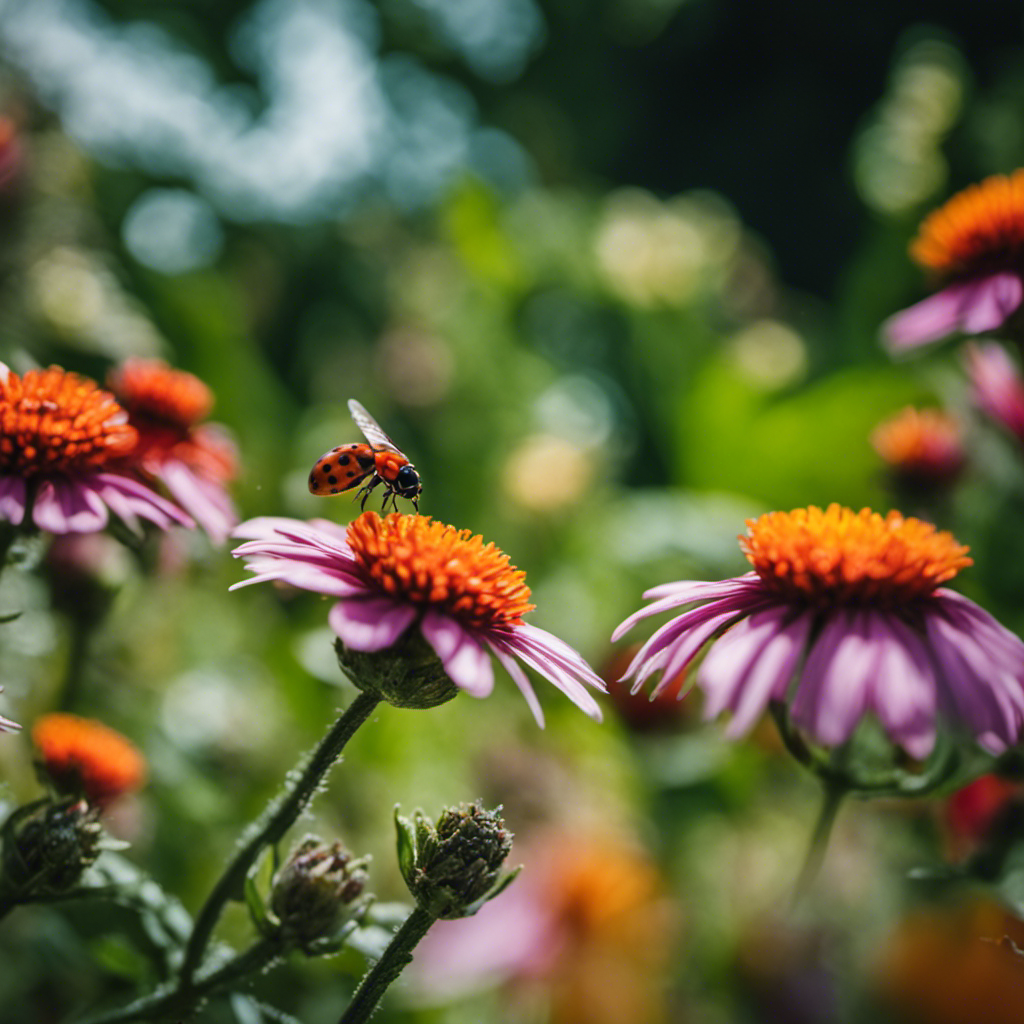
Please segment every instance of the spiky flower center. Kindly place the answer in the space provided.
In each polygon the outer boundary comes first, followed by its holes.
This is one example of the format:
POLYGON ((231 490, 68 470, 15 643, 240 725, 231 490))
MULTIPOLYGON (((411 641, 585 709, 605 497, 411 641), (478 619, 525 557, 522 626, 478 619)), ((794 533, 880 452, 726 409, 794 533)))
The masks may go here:
POLYGON ((970 276, 1010 269, 1021 269, 1024 258, 1024 168, 1008 176, 992 176, 958 193, 924 220, 910 248, 911 256, 923 267, 944 278, 970 276))
POLYGON ((872 442, 879 455, 897 472, 932 479, 954 477, 962 467, 964 459, 960 427, 955 419, 940 410, 908 407, 895 416, 881 423, 872 434, 872 442))
POLYGON ((32 729, 33 742, 39 753, 43 769, 60 791, 84 794, 91 802, 102 804, 139 787, 144 780, 146 772, 145 760, 139 751, 121 734, 97 721, 68 714, 56 713, 42 716, 32 729))
POLYGON ((185 430, 207 417, 213 405, 213 395, 208 386, 192 374, 172 368, 162 361, 135 358, 127 361, 109 375, 109 386, 128 410, 134 421, 138 418, 185 430))
POLYGON ((381 519, 375 512, 366 512, 348 526, 348 541, 355 558, 369 582, 390 596, 444 611, 472 629, 520 624, 522 615, 536 607, 530 601, 531 591, 525 583, 525 573, 510 564, 509 557, 491 543, 485 544, 480 536, 417 515, 392 513, 381 519))
POLYGON ((136 430, 127 423, 127 414, 111 395, 92 381, 55 367, 44 370, 30 371, 21 377, 10 371, 0 378, 0 473, 28 478, 60 474, 94 471, 134 449, 137 437, 136 430))
POLYGON ((897 605, 927 596, 973 561, 967 555, 968 548, 958 544, 949 532, 936 530, 933 525, 891 511, 884 517, 866 508, 856 512, 833 503, 825 511, 813 506, 788 512, 773 512, 747 522, 748 535, 740 538, 740 546, 764 583, 788 599, 827 605, 897 605))

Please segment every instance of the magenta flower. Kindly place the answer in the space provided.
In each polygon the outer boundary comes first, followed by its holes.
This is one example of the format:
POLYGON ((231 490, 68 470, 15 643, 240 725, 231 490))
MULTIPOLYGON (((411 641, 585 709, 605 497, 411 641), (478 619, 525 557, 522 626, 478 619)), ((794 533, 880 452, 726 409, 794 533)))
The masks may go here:
POLYGON ((237 455, 234 444, 223 429, 214 424, 201 423, 213 406, 213 396, 209 388, 193 374, 171 368, 162 361, 132 358, 109 375, 109 386, 128 412, 130 425, 137 431, 138 441, 128 460, 146 481, 155 480, 163 484, 174 500, 192 516, 216 545, 224 543, 239 519, 226 485, 237 475, 237 455))
POLYGON ((1024 444, 1024 383, 1015 364, 1005 350, 996 343, 975 343, 967 347, 966 356, 967 372, 972 385, 973 398, 980 409, 1024 444))
POLYGON ((112 470, 136 444, 136 432, 127 422, 127 415, 110 394, 91 381, 56 367, 28 372, 21 378, 0 363, 0 520, 21 524, 31 503, 32 522, 40 529, 55 534, 96 532, 107 526, 110 511, 138 532, 140 517, 164 529, 176 523, 194 526, 188 515, 137 480, 112 470))
POLYGON ((576 651, 548 632, 523 622, 522 615, 533 609, 524 573, 509 564, 508 556, 479 537, 421 516, 393 513, 382 519, 374 512, 365 512, 346 528, 321 519, 307 523, 285 518, 257 518, 238 526, 233 536, 250 539, 234 551, 256 575, 231 589, 272 579, 338 599, 328 615, 330 627, 349 649, 370 653, 392 647, 414 624, 437 655, 453 684, 473 696, 486 697, 495 684, 491 656, 496 657, 522 692, 539 725, 544 725, 539 703, 520 662, 549 680, 590 717, 600 721, 602 713, 586 687, 604 691, 604 684, 576 651))
POLYGON ((727 731, 734 736, 747 732, 772 701, 787 703, 792 721, 823 747, 844 744, 864 716, 874 713, 892 740, 916 758, 925 758, 934 747, 938 717, 973 733, 988 751, 999 752, 1018 740, 1024 720, 1024 643, 977 605, 941 585, 970 563, 965 547, 927 523, 892 512, 884 518, 864 508, 859 514, 833 504, 824 512, 816 507, 771 513, 750 521, 740 544, 755 570, 741 577, 715 582, 678 582, 655 587, 644 596, 657 599, 619 625, 615 640, 646 616, 701 602, 660 628, 642 647, 625 674, 637 688, 659 671, 664 685, 686 668, 705 644, 712 644, 695 677, 705 696, 705 713, 710 719, 728 708, 733 716, 727 731))
POLYGON ((939 292, 888 319, 882 331, 892 351, 905 351, 958 332, 974 335, 998 329, 1020 308, 1024 297, 1024 263, 1024 169, 1007 176, 993 176, 958 193, 924 220, 910 250, 913 258, 944 285, 939 292))

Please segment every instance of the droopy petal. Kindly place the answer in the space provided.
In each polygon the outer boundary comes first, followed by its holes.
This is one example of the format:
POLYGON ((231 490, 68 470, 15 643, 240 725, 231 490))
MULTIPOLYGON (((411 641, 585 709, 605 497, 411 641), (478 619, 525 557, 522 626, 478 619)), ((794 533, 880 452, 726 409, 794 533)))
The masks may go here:
POLYGON ((544 729, 545 723, 544 714, 532 685, 525 673, 513 657, 497 646, 488 641, 492 651, 513 680, 525 699, 539 727, 544 729))
POLYGON ((894 352, 904 351, 938 340, 958 331, 980 333, 1000 327, 1024 300, 1024 286, 1017 274, 1005 272, 987 277, 950 285, 935 294, 888 319, 883 325, 882 332, 889 348, 894 352))
POLYGON ((95 532, 104 528, 109 518, 107 508, 99 496, 87 486, 68 480, 55 478, 40 482, 33 507, 32 516, 35 523, 41 530, 56 534, 95 532))
POLYGON ((424 637, 439 657, 448 676, 456 686, 475 697, 486 697, 492 692, 494 684, 493 668, 489 654, 456 620, 432 610, 424 614, 420 628, 424 637))
POLYGON ((22 521, 24 516, 26 500, 26 485, 24 479, 17 477, 1 477, 0 482, 0 519, 19 525, 22 521))
POLYGON ((358 651, 373 652, 390 647, 400 638, 416 617, 416 609, 410 605, 397 603, 387 598, 363 598, 338 601, 332 608, 328 616, 328 622, 331 628, 346 646, 358 651))

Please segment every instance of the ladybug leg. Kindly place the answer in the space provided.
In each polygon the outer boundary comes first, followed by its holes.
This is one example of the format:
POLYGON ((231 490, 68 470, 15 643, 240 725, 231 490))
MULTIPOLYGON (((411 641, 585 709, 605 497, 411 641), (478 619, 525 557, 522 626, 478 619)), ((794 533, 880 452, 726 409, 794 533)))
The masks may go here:
POLYGON ((361 511, 365 511, 366 502, 371 492, 382 481, 381 477, 374 475, 370 481, 357 491, 356 497, 362 494, 362 500, 360 504, 361 511))
POLYGON ((415 497, 411 499, 414 506, 414 508, 417 514, 418 514, 419 511, 418 506, 418 497, 415 497))

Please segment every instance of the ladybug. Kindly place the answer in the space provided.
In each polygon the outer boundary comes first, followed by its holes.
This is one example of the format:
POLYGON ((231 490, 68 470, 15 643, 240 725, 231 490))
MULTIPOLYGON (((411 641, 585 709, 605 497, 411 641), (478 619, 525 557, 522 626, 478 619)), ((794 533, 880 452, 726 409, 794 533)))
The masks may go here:
POLYGON ((320 457, 310 472, 308 482, 310 493, 320 496, 332 496, 362 484, 356 496, 362 495, 361 509, 364 509, 369 493, 380 484, 384 484, 383 512, 390 498, 393 508, 397 511, 397 495, 411 500, 418 513, 418 498, 422 490, 420 478, 415 468, 359 402, 349 399, 348 406, 353 419, 366 439, 366 443, 352 443, 335 447, 320 457))

